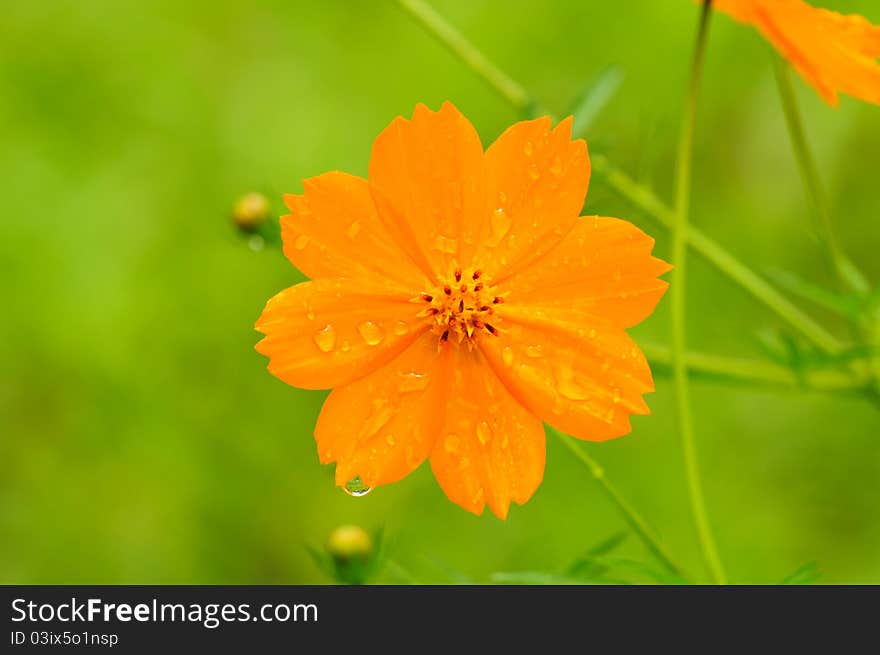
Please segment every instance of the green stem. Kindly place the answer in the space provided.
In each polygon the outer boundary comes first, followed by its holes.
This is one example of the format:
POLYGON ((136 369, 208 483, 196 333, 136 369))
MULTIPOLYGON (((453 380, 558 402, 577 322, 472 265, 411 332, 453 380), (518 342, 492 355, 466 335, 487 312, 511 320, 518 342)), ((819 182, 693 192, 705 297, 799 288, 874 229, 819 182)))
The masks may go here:
MULTIPOLYGON (((842 347, 837 339, 795 305, 772 285, 697 228, 689 225, 686 230, 686 239, 689 245, 722 273, 735 282, 826 353, 837 353, 842 347)), ((603 155, 595 155, 591 157, 592 170, 603 176, 609 186, 633 204, 658 220, 662 225, 671 228, 676 222, 675 212, 650 189, 638 183, 621 171, 613 167, 603 155)))
POLYGON ((795 157, 811 208, 815 233, 821 245, 830 268, 844 286, 861 294, 870 292, 870 286, 852 262, 844 254, 834 233, 829 202, 823 187, 814 158, 811 152, 797 104, 788 64, 774 54, 774 69, 783 112, 795 157))
MULTIPOLYGON (((764 304, 825 352, 833 353, 841 349, 838 341, 766 281, 724 249, 695 228, 689 228, 687 232, 688 243, 718 269, 764 304)), ((459 58, 518 110, 550 115, 525 89, 490 62, 487 57, 423 0, 398 0, 398 4, 433 36, 459 58)), ((591 155, 592 171, 604 176, 611 187, 669 228, 674 224, 674 212, 649 189, 639 184, 614 167, 601 155, 591 155)))
POLYGON ((534 103, 526 90, 493 64, 490 60, 426 2, 422 0, 397 0, 400 6, 481 77, 512 105, 524 113, 534 108, 534 103))
MULTIPOLYGON (((863 393, 870 389, 870 381, 863 376, 855 380, 851 374, 833 370, 820 370, 797 372, 788 367, 769 362, 755 360, 732 358, 690 351, 685 356, 689 373, 693 376, 699 376, 708 379, 768 386, 782 389, 836 392, 863 393)), ((664 346, 644 342, 639 345, 650 362, 653 371, 658 374, 672 371, 673 358, 670 349, 664 346)))
POLYGON ((602 489, 620 511, 627 523, 639 537, 651 553, 673 574, 682 576, 681 570, 672 560, 645 521, 638 513, 620 494, 607 478, 604 470, 582 447, 578 446, 574 438, 564 434, 548 425, 548 429, 559 437, 561 441, 587 468, 600 485, 602 489))
POLYGON ((689 219, 693 141, 701 75, 711 13, 711 0, 706 0, 702 9, 692 67, 687 105, 678 147, 676 174, 676 209, 673 230, 672 260, 675 266, 670 291, 673 377, 675 385, 678 414, 688 488, 692 511, 703 555, 716 584, 726 584, 726 575, 717 550, 709 522, 701 482, 690 405, 690 395, 685 347, 687 231, 689 219))

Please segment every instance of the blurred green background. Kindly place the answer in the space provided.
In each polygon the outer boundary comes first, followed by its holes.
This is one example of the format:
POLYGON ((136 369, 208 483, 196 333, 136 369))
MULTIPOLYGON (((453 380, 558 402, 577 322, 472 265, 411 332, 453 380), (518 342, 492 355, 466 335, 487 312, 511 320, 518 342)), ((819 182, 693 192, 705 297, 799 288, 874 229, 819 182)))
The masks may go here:
MULTIPOLYGON (((295 390, 267 374, 252 326, 269 296, 302 279, 275 248, 254 252, 229 224, 234 199, 251 188, 269 193, 279 215, 281 192, 300 192, 302 179, 334 168, 365 175, 372 140, 394 116, 450 99, 475 123, 486 145, 518 117, 508 105, 391 2, 176 1, 4 1, 0 33, 0 289, 0 583, 328 583, 305 549, 342 523, 385 527, 390 555, 418 581, 446 582, 445 567, 485 582, 493 571, 557 570, 593 544, 626 527, 582 465, 551 437, 544 483, 527 506, 513 508, 508 521, 472 516, 446 500, 426 465, 402 482, 354 499, 333 486, 331 469, 319 465, 311 432, 325 393, 295 390)), ((710 514, 729 574, 734 582, 774 583, 807 561, 817 561, 826 583, 880 583, 880 413, 866 399, 699 382, 694 385, 694 411, 710 514)), ((552 110, 562 115, 597 74, 613 63, 626 73, 621 89, 586 135, 593 149, 669 198, 673 154, 698 8, 688 0, 564 1, 437 0, 435 7, 552 110)), ((713 24, 695 158, 694 222, 760 272, 785 269, 820 283, 830 283, 808 229, 808 214, 776 94, 768 45, 753 32, 720 15, 713 24)), ((845 99, 832 111, 798 80, 796 86, 845 248, 874 283, 880 278, 877 183, 880 166, 880 107, 845 99)), ((659 374, 650 417, 635 417, 632 435, 590 447, 611 478, 642 512, 694 578, 706 580, 689 515, 669 380, 659 374)), ((689 341, 694 350, 759 357, 758 332, 781 327, 777 318, 695 256, 689 281, 689 341)), ((659 256, 668 256, 669 234, 609 190, 596 176, 585 212, 627 217, 657 237, 659 256)), ((668 308, 666 303, 634 333, 637 339, 667 342, 668 308)), ((824 1, 823 5, 880 19, 875 0, 824 1)), ((632 535, 619 552, 645 562, 650 558, 632 535)), ((834 317, 814 312, 843 338, 848 332, 834 317)))

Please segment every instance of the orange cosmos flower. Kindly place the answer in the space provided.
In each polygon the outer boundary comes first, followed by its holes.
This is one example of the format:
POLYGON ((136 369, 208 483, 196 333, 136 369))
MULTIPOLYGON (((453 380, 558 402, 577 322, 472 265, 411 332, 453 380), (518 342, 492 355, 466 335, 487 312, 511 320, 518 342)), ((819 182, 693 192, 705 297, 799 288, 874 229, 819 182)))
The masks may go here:
POLYGON ((368 488, 400 480, 427 459, 450 500, 479 515, 487 502, 495 515, 505 518, 511 501, 523 504, 542 481, 545 459, 543 420, 580 439, 604 441, 630 432, 629 415, 649 413, 641 395, 654 389, 646 358, 624 331, 650 314, 668 285, 656 277, 671 267, 650 255, 654 240, 625 220, 580 216, 591 170, 585 141, 572 141, 570 117, 551 130, 550 118, 516 123, 485 152, 474 127, 448 102, 436 113, 419 104, 411 120, 396 118, 374 142, 367 180, 335 171, 304 181, 304 194, 284 197, 291 213, 281 218, 284 252, 291 262, 313 280, 285 289, 269 301, 255 327, 265 335, 256 350, 270 357, 269 371, 291 385, 311 389, 334 388, 324 404, 315 433, 321 463, 336 462, 337 485, 358 477, 368 488))
POLYGON ((833 106, 838 104, 838 91, 866 101, 880 104, 880 64, 876 61, 880 55, 880 28, 859 15, 844 15, 831 11, 813 7, 802 0, 715 0, 714 7, 739 21, 754 25, 816 90, 826 102, 833 106))

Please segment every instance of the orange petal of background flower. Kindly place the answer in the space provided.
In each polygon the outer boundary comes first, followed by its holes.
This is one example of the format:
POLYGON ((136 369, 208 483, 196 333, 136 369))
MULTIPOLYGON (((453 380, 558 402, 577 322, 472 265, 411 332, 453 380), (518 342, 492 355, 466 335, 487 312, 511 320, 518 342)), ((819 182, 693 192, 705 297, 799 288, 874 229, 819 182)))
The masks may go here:
POLYGON ((285 195, 285 202, 292 213, 281 218, 281 230, 285 255, 298 269, 311 278, 336 277, 356 277, 370 279, 377 274, 410 285, 418 285, 423 276, 416 265, 409 259, 404 249, 397 245, 377 214, 367 180, 339 172, 331 172, 303 181, 304 195, 285 195))
POLYGON ((582 210, 590 177, 590 166, 586 143, 582 140, 571 141, 572 118, 567 118, 551 131, 550 118, 543 118, 517 123, 505 131, 486 151, 487 226, 480 239, 481 245, 477 258, 479 266, 500 276, 537 254, 545 251, 568 231, 582 210))
POLYGON ((411 294, 388 286, 384 287, 343 279, 321 279, 302 283, 284 290, 269 300, 255 327, 266 336, 256 345, 256 350, 270 358, 268 368, 271 373, 291 385, 308 389, 330 388, 351 382, 390 360, 416 339, 426 328, 425 319, 416 318, 419 308, 409 301, 411 294))
POLYGON ((479 136, 468 120, 450 103, 446 102, 437 113, 421 104, 417 105, 411 121, 398 116, 379 136, 374 143, 369 166, 369 182, 376 189, 375 200, 388 225, 396 227, 396 236, 403 243, 411 244, 418 255, 426 272, 448 274, 455 264, 468 265, 472 256, 477 230, 484 217, 483 152, 479 136))
POLYGON ((365 485, 372 487, 397 481, 418 467, 430 453, 439 431, 443 413, 443 398, 447 391, 448 373, 438 355, 436 334, 428 333, 423 335, 403 352, 383 367, 352 383, 335 389, 324 403, 315 431, 320 461, 325 464, 336 461, 336 481, 340 486, 357 475, 365 485))
POLYGON ((546 422, 566 433, 581 439, 596 441, 614 438, 631 432, 629 415, 650 413, 641 395, 653 391, 653 382, 648 363, 639 349, 622 329, 602 318, 582 316, 577 322, 571 322, 566 311, 546 310, 542 307, 518 307, 504 305, 500 336, 481 338, 480 348, 497 375, 517 400, 546 422))
POLYGON ((839 91, 869 102, 880 104, 880 65, 876 60, 880 55, 880 28, 858 15, 844 15, 828 10, 815 8, 802 0, 716 0, 713 6, 740 21, 753 24, 819 93, 832 106, 837 105, 839 91))
POLYGON ((545 437, 542 422, 514 399, 489 368, 478 350, 470 351, 464 347, 447 349, 454 360, 448 399, 445 406, 445 420, 430 459, 433 473, 449 499, 471 512, 481 514, 486 503, 502 519, 506 518, 510 502, 521 504, 529 499, 542 480, 545 461, 545 437))
MULTIPOLYGON (((579 218, 569 233, 548 252, 519 272, 502 281, 501 288, 506 290, 505 299, 513 305, 530 305, 553 311, 558 318, 562 311, 573 321, 588 327, 590 317, 600 317, 620 327, 629 327, 642 321, 653 311, 669 284, 656 278, 671 268, 669 264, 651 256, 654 240, 629 222, 614 218, 593 216, 579 218)), ((507 306, 498 308, 502 315, 507 306)))

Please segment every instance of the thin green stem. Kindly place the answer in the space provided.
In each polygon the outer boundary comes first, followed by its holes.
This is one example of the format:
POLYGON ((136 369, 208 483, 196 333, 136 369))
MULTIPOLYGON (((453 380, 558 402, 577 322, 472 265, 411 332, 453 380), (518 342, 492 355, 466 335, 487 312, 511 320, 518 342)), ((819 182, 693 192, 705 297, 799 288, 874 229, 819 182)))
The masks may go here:
MULTIPOLYGON (((766 281, 715 242, 691 226, 687 231, 687 243, 711 263, 772 310, 822 350, 833 354, 841 347, 838 341, 766 281)), ((537 114, 549 114, 522 86, 504 73, 424 0, 398 0, 398 4, 434 37, 467 65, 515 108, 523 112, 531 111, 537 114)), ((591 160, 593 171, 604 176, 612 188, 668 227, 674 223, 674 212, 649 189, 639 184, 614 167, 602 155, 592 155, 591 160)))
MULTIPOLYGON (((870 380, 864 376, 854 379, 851 374, 835 370, 815 370, 798 372, 791 368, 770 362, 755 360, 725 357, 699 352, 690 351, 685 354, 688 371, 691 377, 699 377, 712 380, 793 390, 809 390, 825 392, 863 393, 870 389, 870 380)), ((653 371, 658 374, 671 373, 673 358, 670 348, 660 345, 642 342, 640 346, 650 363, 653 371)))
POLYGON ((558 431, 548 425, 549 430, 558 436, 560 440, 587 468, 605 493, 620 511, 627 523, 642 541, 648 550, 673 574, 682 576, 682 571, 673 561, 645 521, 626 499, 624 499, 610 481, 606 477, 604 469, 581 447, 576 443, 575 439, 558 431))
POLYGON ((717 550, 708 517, 702 487, 690 406, 690 394, 685 346, 687 233, 689 218, 693 140, 702 68, 711 14, 711 0, 707 0, 702 8, 692 67, 687 104, 677 152, 675 220, 673 227, 672 261, 676 267, 673 272, 674 278, 670 286, 673 379, 675 384, 678 415, 685 465, 686 477, 693 516, 704 558, 716 584, 726 584, 726 575, 717 550))
POLYGON ((490 60, 426 2, 422 0, 397 0, 400 6, 481 77, 512 105, 523 113, 532 109, 534 105, 531 97, 525 89, 493 64, 490 60))
MULTIPOLYGON (((824 352, 835 353, 841 349, 840 342, 763 278, 696 227, 688 225, 685 232, 688 245, 729 278, 739 285, 824 352)), ((676 220, 675 211, 668 206, 650 189, 638 183, 618 169, 614 168, 603 155, 595 155, 590 158, 594 173, 601 174, 610 187, 633 204, 659 221, 662 225, 671 228, 676 220)))
POLYGON ((830 269, 838 278, 845 288, 864 294, 870 291, 870 286, 862 275, 841 249, 834 231, 828 198, 822 185, 817 166, 809 145, 796 99, 789 67, 778 55, 774 55, 774 68, 781 104, 792 146, 811 209, 815 233, 821 245, 830 269))

